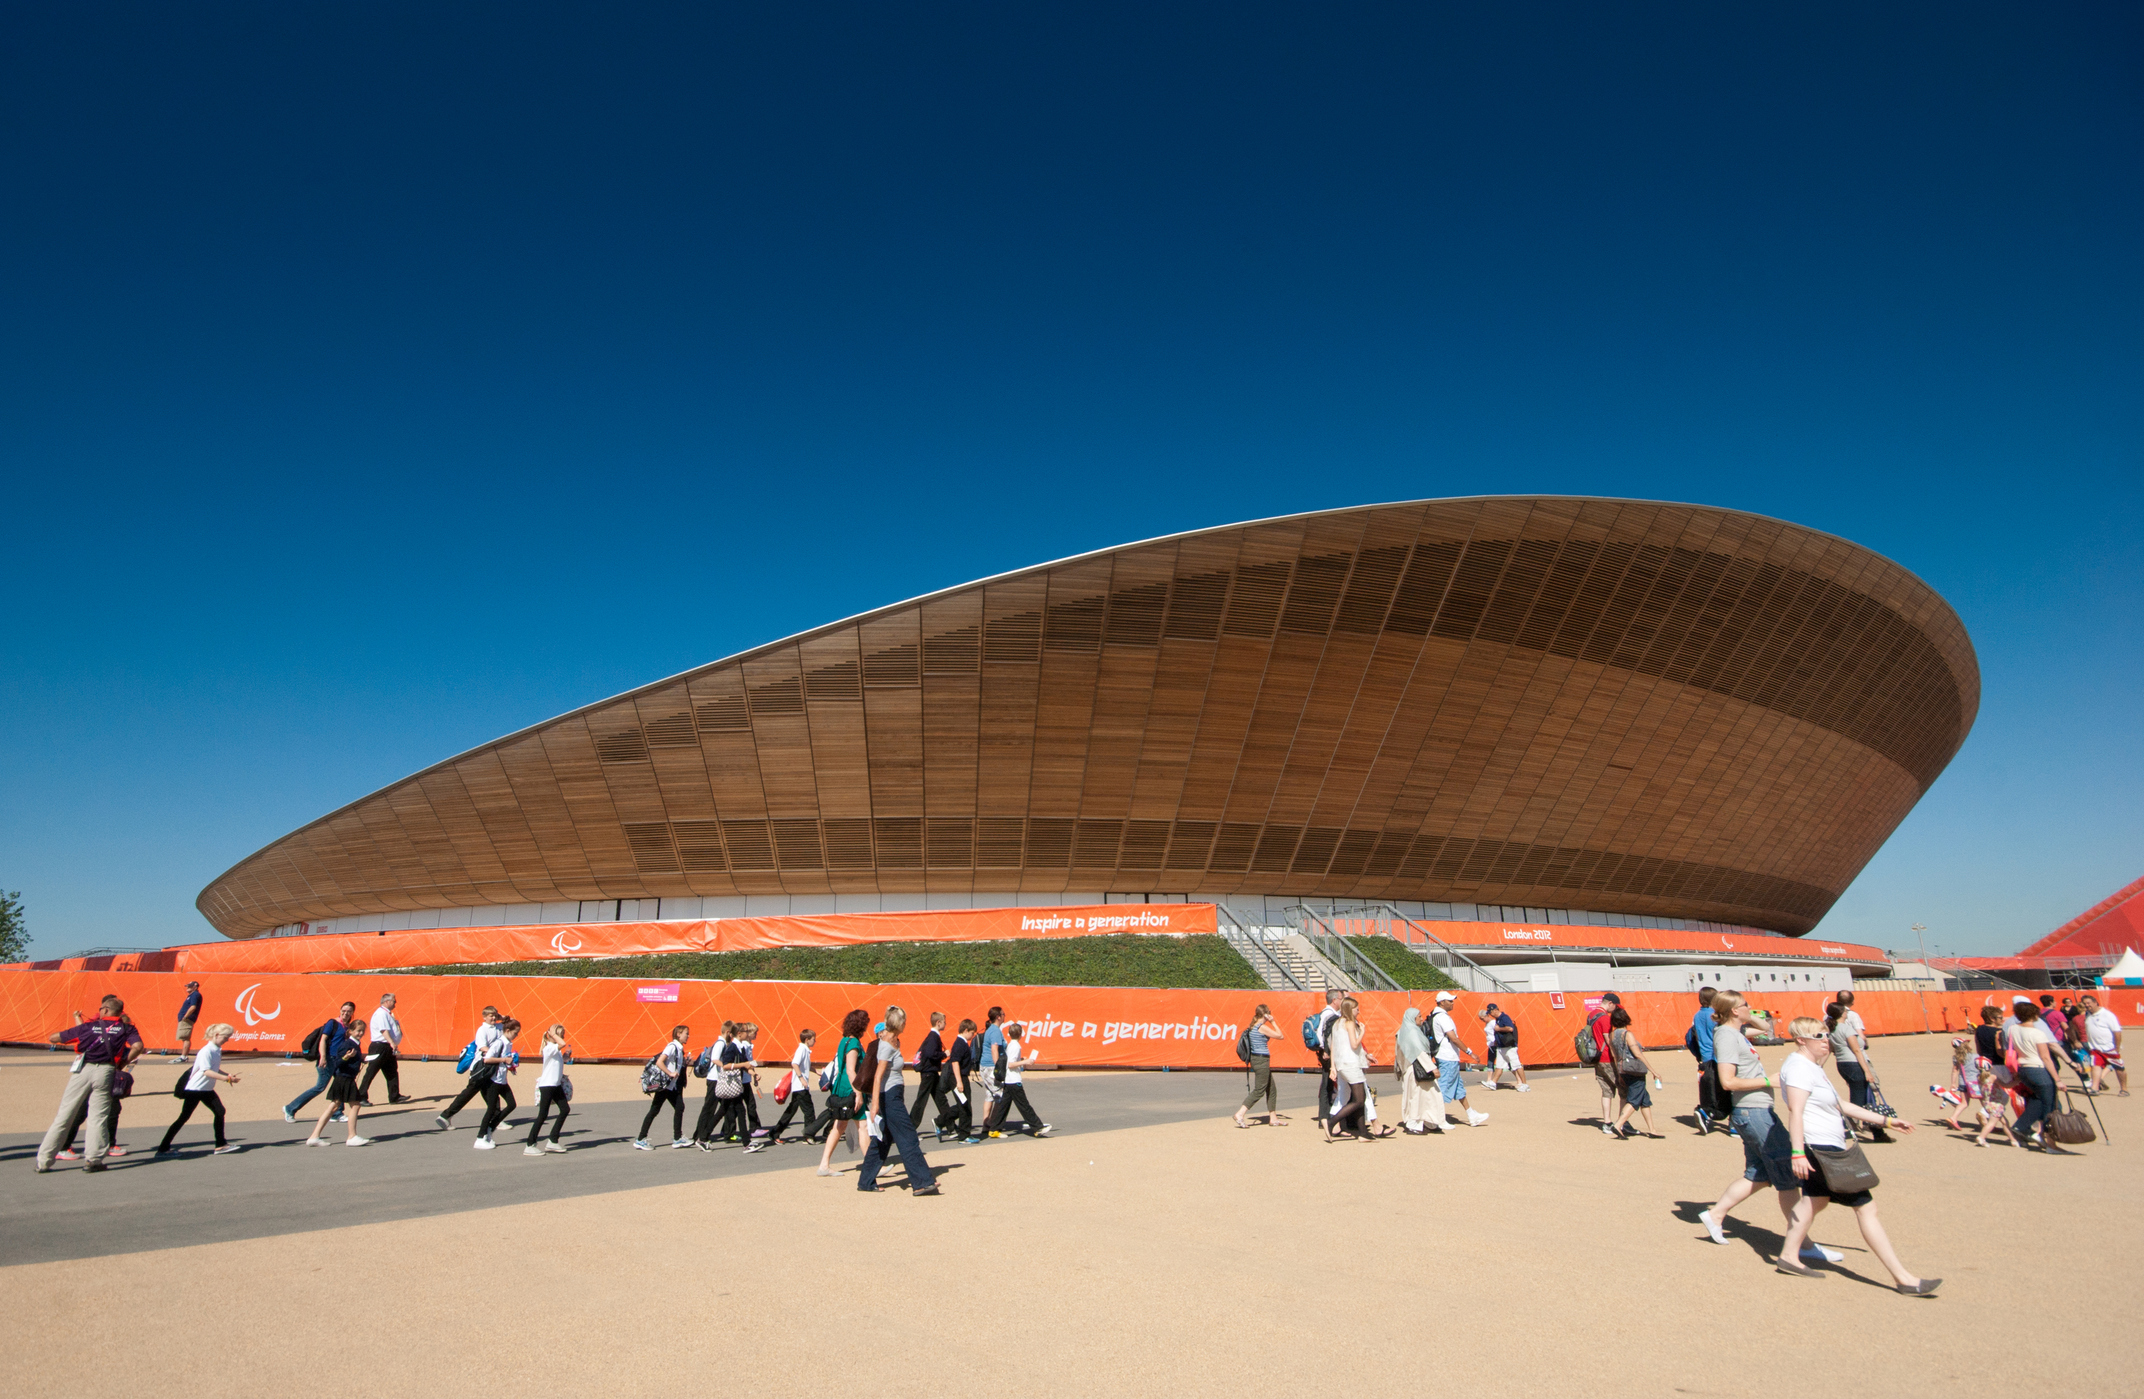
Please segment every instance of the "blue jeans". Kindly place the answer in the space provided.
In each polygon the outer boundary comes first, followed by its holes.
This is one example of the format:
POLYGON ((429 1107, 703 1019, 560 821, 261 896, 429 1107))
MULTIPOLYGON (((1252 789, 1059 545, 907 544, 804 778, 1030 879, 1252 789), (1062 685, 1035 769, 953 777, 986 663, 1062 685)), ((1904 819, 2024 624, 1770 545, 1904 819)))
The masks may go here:
POLYGON ((321 1093, 322 1093, 332 1080, 333 1074, 330 1068, 316 1065, 316 1082, 312 1087, 301 1094, 286 1106, 286 1111, 295 1114, 321 1093))
POLYGON ((1770 1109, 1763 1107, 1739 1107, 1732 1110, 1731 1119, 1743 1148, 1745 1159, 1745 1179, 1760 1185, 1770 1185, 1778 1191, 1800 1191, 1801 1185, 1792 1168, 1791 1134, 1770 1109))
MULTIPOLYGON (((934 1182, 934 1175, 928 1166, 902 1094, 890 1086, 882 1095, 883 1120, 880 1128, 900 1156, 912 1190, 928 1189, 934 1182)), ((867 1192, 875 1189, 877 1177, 883 1165, 886 1142, 883 1138, 870 1138, 859 1174, 858 1190, 867 1192)))
POLYGON ((1461 1066, 1458 1060, 1439 1058, 1437 1062, 1440 1093, 1447 1103, 1465 1101, 1466 1091, 1461 1075, 1461 1066))
POLYGON ((2029 1100, 2012 1130, 2022 1138, 2057 1108, 2057 1092, 2054 1078, 2044 1067, 2020 1067, 2018 1075, 2019 1087, 2029 1100))

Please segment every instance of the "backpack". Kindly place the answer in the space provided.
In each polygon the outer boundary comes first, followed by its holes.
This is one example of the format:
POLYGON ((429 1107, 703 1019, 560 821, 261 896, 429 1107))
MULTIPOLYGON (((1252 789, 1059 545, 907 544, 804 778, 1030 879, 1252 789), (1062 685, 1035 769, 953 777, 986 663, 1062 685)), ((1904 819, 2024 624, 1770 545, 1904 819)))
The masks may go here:
POLYGON ((1252 1059, 1251 1038, 1251 1030, 1247 1026, 1240 1035, 1236 1043, 1236 1056, 1243 1064, 1248 1065, 1252 1059))
POLYGON ((1574 1039, 1574 1045, 1579 1063, 1590 1066, 1599 1064, 1601 1057, 1600 1047, 1592 1033, 1592 1028, 1602 1017, 1597 1013, 1588 1019, 1586 1026, 1574 1039))
POLYGON ((1302 1039, 1306 1047, 1314 1053, 1322 1050, 1323 1044, 1319 1023, 1322 1013, 1315 1012, 1304 1020, 1301 1031, 1302 1039))
POLYGON ((714 1046, 710 1044, 704 1048, 694 1062, 692 1071, 695 1076, 703 1080, 709 1077, 713 1064, 714 1046))
POLYGON ((1695 1058, 1701 1058, 1700 1048, 1696 1033, 1696 1028, 1694 1023, 1686 1032, 1683 1043, 1686 1050, 1695 1058))
POLYGON ((325 1026, 316 1026, 302 1038, 299 1049, 302 1056, 317 1063, 321 1037, 325 1026))
POLYGON ((1495 1046, 1499 1049, 1516 1049, 1518 1044, 1518 1033, 1515 1023, 1507 1023, 1499 1018, 1495 1032, 1495 1046))
POLYGON ((660 1067, 661 1053, 647 1061, 640 1079, 640 1091, 646 1094, 652 1094, 669 1091, 672 1086, 671 1077, 660 1067))
POLYGON ((477 1044, 473 1038, 461 1052, 456 1065, 456 1072, 462 1074, 468 1074, 475 1065, 477 1058, 477 1044))

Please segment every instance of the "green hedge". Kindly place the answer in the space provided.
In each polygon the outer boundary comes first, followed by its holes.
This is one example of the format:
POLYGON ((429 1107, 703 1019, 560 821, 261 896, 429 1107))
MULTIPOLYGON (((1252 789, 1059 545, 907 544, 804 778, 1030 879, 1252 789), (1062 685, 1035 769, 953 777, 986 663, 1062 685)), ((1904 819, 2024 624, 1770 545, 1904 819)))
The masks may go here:
POLYGON ((1423 957, 1388 935, 1349 936, 1348 943, 1393 978, 1403 989, 1429 991, 1458 988, 1458 984, 1423 957))
POLYGON ((428 974, 702 980, 784 980, 829 982, 974 984, 1263 990, 1265 986, 1241 956, 1220 937, 1127 934, 1068 939, 1029 939, 973 943, 875 943, 839 948, 784 948, 725 953, 669 953, 598 959, 583 958, 496 964, 462 964, 408 969, 428 974))

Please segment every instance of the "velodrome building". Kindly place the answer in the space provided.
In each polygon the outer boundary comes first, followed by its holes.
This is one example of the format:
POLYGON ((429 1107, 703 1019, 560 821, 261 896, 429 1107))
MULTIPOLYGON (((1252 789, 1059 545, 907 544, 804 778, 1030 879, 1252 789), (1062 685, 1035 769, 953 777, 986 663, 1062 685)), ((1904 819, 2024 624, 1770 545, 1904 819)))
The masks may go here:
POLYGON ((1417 919, 1799 936, 1813 928, 1958 751, 1977 713, 1980 674, 1956 613, 1919 578, 1862 546, 1782 521, 1707 506, 1590 498, 1497 497, 1367 506, 1229 526, 1134 543, 953 588, 759 647, 500 738, 349 803, 245 858, 201 891, 198 908, 226 936, 1124 902, 1212 901, 1252 925, 1381 903, 1417 919))

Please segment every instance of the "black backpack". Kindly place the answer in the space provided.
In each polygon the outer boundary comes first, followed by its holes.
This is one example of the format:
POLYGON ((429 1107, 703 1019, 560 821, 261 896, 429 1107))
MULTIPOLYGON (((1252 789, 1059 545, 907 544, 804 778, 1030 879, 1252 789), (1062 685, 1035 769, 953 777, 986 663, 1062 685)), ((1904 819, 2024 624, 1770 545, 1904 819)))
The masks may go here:
POLYGON ((316 1027, 303 1037, 299 1047, 301 1055, 309 1060, 317 1062, 319 1054, 320 1040, 325 1025, 316 1027))
POLYGON ((1248 1066, 1252 1060, 1251 1037, 1251 1029, 1247 1026, 1240 1035, 1236 1043, 1236 1056, 1244 1065, 1248 1066))

